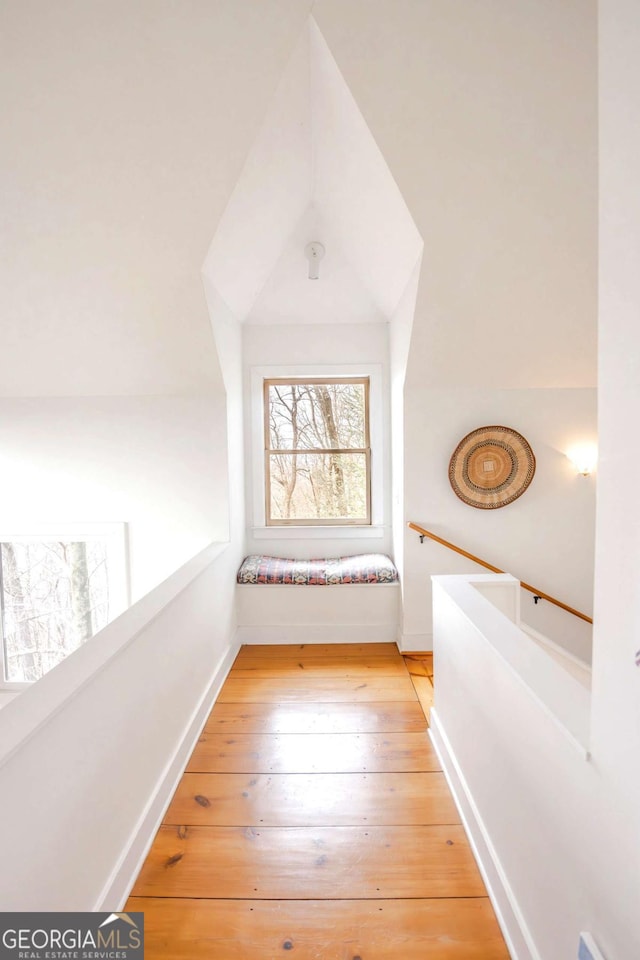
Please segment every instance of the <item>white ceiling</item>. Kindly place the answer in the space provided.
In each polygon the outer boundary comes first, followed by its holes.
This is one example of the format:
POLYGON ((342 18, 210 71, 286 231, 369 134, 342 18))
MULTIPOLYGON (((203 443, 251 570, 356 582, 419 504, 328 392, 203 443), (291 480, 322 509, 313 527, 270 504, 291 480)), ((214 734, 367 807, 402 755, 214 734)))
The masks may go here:
POLYGON ((247 318, 247 323, 276 324, 301 323, 313 324, 332 323, 367 323, 384 322, 387 318, 382 312, 372 290, 362 282, 349 257, 345 255, 338 233, 325 214, 314 205, 310 205, 289 236, 279 257, 251 309, 247 318), (303 250, 309 240, 322 238, 326 251, 320 263, 318 280, 311 281, 308 277, 309 265, 303 250))
POLYGON ((276 315, 332 319, 346 300, 356 321, 374 306, 384 318, 397 296, 415 239, 397 184, 425 243, 407 382, 515 387, 589 387, 595 382, 597 277, 597 16, 580 1, 467 4, 462 18, 457 5, 436 0, 313 0, 314 17, 332 52, 308 21, 312 0, 199 0, 190 4, 166 0, 110 0, 106 3, 20 1, 0 5, 0 111, 4 119, 0 160, 0 395, 180 394, 219 389, 220 371, 199 272, 219 223, 209 262, 237 315, 253 323, 276 315), (327 251, 320 282, 293 279, 305 216, 314 208, 327 251), (230 215, 245 194, 240 217, 230 215), (326 283, 336 268, 332 296, 326 283))
POLYGON ((93 3, 64 0, 51 4, 26 1, 0 4, 0 113, 3 119, 0 173, 0 394, 7 396, 182 394, 220 389, 218 361, 200 276, 201 264, 291 52, 308 18, 309 0, 223 0, 176 3, 172 0, 115 0, 93 3))
POLYGON ((251 323, 340 323, 379 322, 391 319, 422 249, 422 241, 393 178, 317 26, 311 18, 292 55, 212 242, 203 270, 238 319, 251 323), (317 281, 309 281, 304 249, 311 240, 321 241, 326 251, 317 281))

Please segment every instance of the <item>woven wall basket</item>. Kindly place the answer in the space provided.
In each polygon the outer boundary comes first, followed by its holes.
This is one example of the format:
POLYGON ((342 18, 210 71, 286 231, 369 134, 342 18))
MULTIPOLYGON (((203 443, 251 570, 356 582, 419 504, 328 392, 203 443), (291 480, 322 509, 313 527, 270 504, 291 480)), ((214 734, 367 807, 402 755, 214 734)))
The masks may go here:
POLYGON ((472 431, 459 443, 451 458, 449 466, 449 478, 453 489, 457 496, 470 506, 481 509, 496 509, 511 503, 523 494, 533 479, 536 463, 533 451, 524 437, 511 428, 500 426, 485 426, 472 431))

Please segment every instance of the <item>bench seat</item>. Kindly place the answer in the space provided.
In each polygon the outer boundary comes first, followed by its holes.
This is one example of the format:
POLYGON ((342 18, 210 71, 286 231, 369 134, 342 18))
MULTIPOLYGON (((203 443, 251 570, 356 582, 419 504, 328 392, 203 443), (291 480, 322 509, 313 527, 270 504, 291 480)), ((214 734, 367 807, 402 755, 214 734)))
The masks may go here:
POLYGON ((306 586, 329 585, 368 584, 391 584, 399 582, 398 572, 392 560, 384 554, 360 554, 355 556, 302 560, 261 555, 251 555, 245 558, 237 574, 238 584, 263 585, 302 585, 306 586))

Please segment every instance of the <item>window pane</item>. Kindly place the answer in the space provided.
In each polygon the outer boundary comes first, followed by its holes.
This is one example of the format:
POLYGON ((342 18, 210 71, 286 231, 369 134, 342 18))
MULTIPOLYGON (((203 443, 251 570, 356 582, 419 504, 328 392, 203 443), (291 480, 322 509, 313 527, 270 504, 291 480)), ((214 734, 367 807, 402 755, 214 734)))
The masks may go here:
POLYGON ((271 520, 360 520, 367 523, 367 455, 359 453, 320 454, 270 454, 269 459, 271 486, 271 520))
POLYGON ((363 448, 367 446, 365 419, 365 383, 296 383, 278 384, 268 386, 270 445, 272 449, 363 448))
POLYGON ((2 619, 6 680, 10 682, 25 682, 37 680, 103 627, 109 621, 109 598, 107 564, 107 545, 104 541, 50 542, 7 542, 0 544, 2 619))

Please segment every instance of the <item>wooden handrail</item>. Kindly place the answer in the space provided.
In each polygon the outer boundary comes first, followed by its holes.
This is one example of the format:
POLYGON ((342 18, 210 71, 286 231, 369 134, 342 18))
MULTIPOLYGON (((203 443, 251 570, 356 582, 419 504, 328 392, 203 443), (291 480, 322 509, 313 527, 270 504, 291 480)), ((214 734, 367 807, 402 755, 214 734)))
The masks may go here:
MULTIPOLYGON (((496 567, 429 531, 415 523, 409 522, 408 527, 418 533, 421 538, 426 537, 469 559, 494 573, 501 574, 507 572, 496 567)), ((541 599, 546 600, 577 617, 591 624, 593 623, 592 618, 527 583, 520 581, 520 586, 541 599)))

